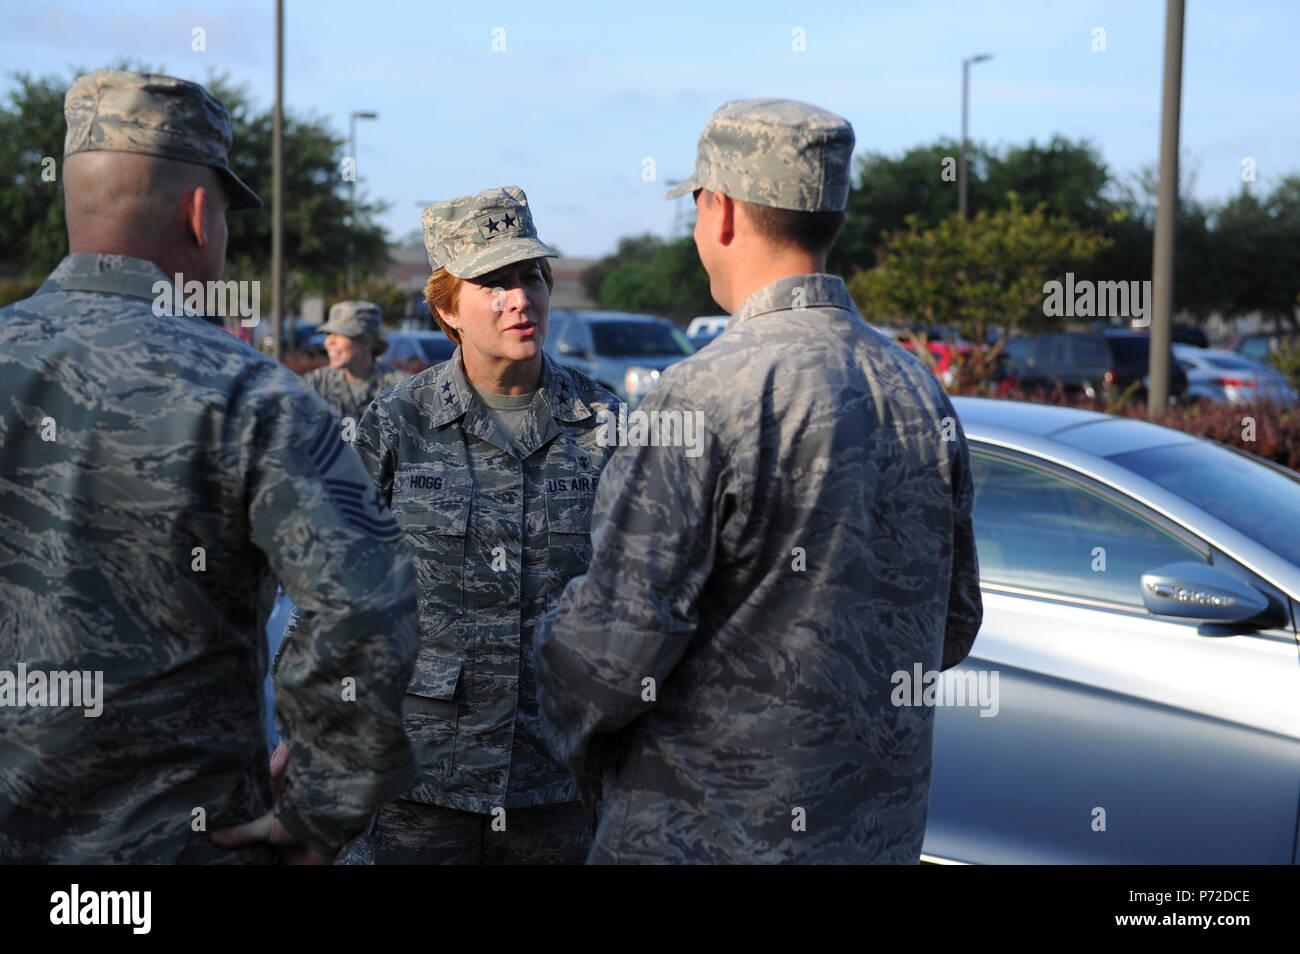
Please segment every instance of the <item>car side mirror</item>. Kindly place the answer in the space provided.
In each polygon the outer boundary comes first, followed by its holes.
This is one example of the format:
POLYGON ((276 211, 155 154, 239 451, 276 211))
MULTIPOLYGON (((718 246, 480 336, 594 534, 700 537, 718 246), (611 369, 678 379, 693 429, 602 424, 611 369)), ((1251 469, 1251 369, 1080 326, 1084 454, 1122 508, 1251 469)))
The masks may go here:
POLYGON ((558 352, 563 355, 568 356, 586 359, 592 358, 590 352, 582 348, 576 348, 571 345, 564 343, 560 343, 557 347, 558 352))
POLYGON ((1141 575, 1140 584, 1143 602, 1152 614, 1217 623, 1235 623, 1258 616, 1269 608, 1269 600, 1252 586, 1214 567, 1204 564, 1187 561, 1166 564, 1141 575))

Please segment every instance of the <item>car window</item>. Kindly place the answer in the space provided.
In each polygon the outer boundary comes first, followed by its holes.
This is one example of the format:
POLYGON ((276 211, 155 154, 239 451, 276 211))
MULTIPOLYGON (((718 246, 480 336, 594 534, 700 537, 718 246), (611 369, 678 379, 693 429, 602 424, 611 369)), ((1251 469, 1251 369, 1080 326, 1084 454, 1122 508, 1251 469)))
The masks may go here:
POLYGON ((1097 366, 1109 364, 1110 354, 1105 342, 1098 338, 1089 336, 1075 336, 1068 339, 1067 363, 1075 365, 1097 366))
POLYGON ((1256 363, 1243 359, 1224 356, 1210 356, 1205 359, 1206 363, 1212 367, 1223 370, 1234 370, 1253 371, 1257 369, 1256 363))
POLYGON ((1051 361, 1053 346, 1058 335, 1043 334, 1035 337, 1032 341, 1028 357, 1031 364, 1038 365, 1048 365, 1051 361))
POLYGON ((611 357, 637 357, 690 355, 695 350, 683 333, 675 327, 650 321, 602 321, 592 325, 592 333, 597 354, 611 357))
POLYGON ((442 334, 436 336, 432 335, 418 339, 419 347, 423 360, 431 365, 441 363, 449 359, 455 351, 456 344, 442 334))
POLYGON ((1228 524, 1290 562, 1300 564, 1300 475, 1284 469, 1272 467, 1244 453, 1213 442, 1198 441, 1189 443, 1119 454, 1108 458, 1121 466, 1175 493, 1228 524))
POLYGON ((1028 354, 1032 342, 1028 339, 1022 338, 1011 338, 1006 341, 1004 345, 1004 352, 1013 360, 1018 362, 1023 360, 1028 354))
POLYGON ((577 351, 591 351, 591 336, 589 327, 585 322, 576 320, 566 324, 561 336, 557 341, 557 346, 562 344, 567 348, 577 351))
POLYGON ((1270 355, 1268 340, 1264 338, 1251 338, 1244 341, 1239 350, 1246 358, 1266 363, 1270 355))
POLYGON ((546 346, 550 347, 558 343, 561 339, 568 325, 568 319, 554 314, 549 316, 547 329, 546 346))
POLYGON ((1155 523, 1076 481, 1051 471, 975 450, 972 454, 975 488, 974 526, 982 581, 1131 606, 1141 607, 1140 575, 1156 567, 1176 561, 1207 562, 1207 555, 1155 523))
POLYGON ((1117 335, 1109 338, 1109 342, 1117 363, 1126 367, 1139 366, 1143 368, 1147 367, 1149 363, 1149 338, 1135 335, 1131 336, 1117 335))

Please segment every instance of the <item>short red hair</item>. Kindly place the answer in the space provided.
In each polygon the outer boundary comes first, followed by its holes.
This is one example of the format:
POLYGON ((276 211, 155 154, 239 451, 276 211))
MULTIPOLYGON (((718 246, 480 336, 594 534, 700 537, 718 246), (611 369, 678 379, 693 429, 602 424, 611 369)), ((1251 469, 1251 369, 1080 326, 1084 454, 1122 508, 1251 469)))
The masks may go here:
MULTIPOLYGON (((456 314, 461 288, 466 280, 452 275, 444 268, 438 268, 427 281, 425 291, 425 300, 437 324, 450 340, 459 345, 461 341, 459 331, 448 325, 439 314, 439 309, 450 314, 456 314)), ((542 257, 537 260, 549 292, 554 286, 554 277, 548 258, 542 257)))

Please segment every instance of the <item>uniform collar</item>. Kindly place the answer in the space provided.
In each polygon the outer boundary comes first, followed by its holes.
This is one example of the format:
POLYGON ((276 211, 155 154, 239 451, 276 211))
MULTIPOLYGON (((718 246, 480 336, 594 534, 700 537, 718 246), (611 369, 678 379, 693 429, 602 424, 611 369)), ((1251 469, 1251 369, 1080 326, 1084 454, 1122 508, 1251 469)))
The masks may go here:
POLYGON ((171 295, 172 282, 154 262, 128 256, 91 253, 73 253, 64 258, 35 293, 37 295, 62 292, 98 292, 154 300, 160 292, 154 287, 158 281, 167 283, 166 294, 171 295))
MULTIPOLYGON (((452 357, 438 368, 429 384, 434 393, 428 412, 432 425, 440 426, 463 416, 476 404, 482 404, 465 376, 461 362, 461 348, 457 347, 452 357)), ((551 417, 558 421, 574 422, 590 417, 593 412, 578 396, 576 382, 570 370, 555 362, 543 351, 542 397, 551 417)))
POLYGON ((728 329, 755 316, 780 311, 795 311, 814 308, 834 307, 857 314, 855 306, 844 281, 838 276, 822 273, 787 276, 777 280, 753 293, 737 308, 728 324, 728 329))

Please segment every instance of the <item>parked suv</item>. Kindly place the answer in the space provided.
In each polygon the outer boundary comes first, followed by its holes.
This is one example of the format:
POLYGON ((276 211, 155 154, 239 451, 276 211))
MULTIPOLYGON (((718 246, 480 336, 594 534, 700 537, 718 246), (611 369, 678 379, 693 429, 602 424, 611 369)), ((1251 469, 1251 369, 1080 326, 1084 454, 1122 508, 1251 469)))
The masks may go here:
MULTIPOLYGON (((1018 376, 1023 389, 1050 388, 1058 381, 1068 394, 1112 397, 1123 393, 1135 382, 1139 382, 1134 398, 1146 400, 1150 353, 1150 337, 1145 333, 1119 328, 1098 332, 1054 332, 1031 336, 1028 352, 1018 376)), ((1186 375, 1170 353, 1170 403, 1183 401, 1188 384, 1186 375)))
POLYGON ((658 378, 662 370, 692 354, 696 350, 681 330, 672 321, 647 315, 588 310, 551 311, 545 348, 557 361, 580 371, 616 394, 631 407, 639 403, 658 378))

